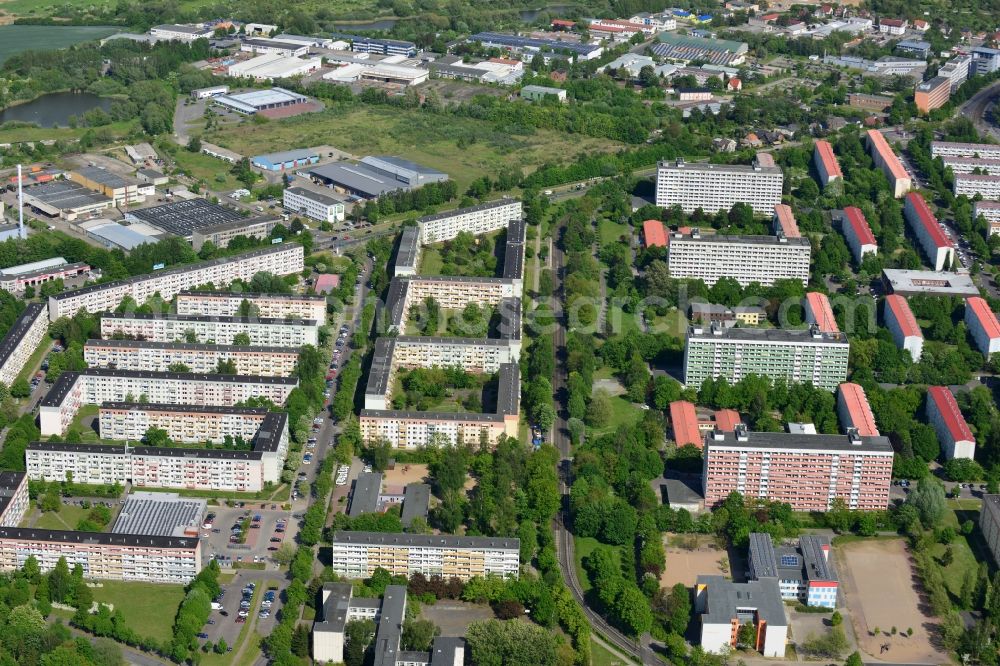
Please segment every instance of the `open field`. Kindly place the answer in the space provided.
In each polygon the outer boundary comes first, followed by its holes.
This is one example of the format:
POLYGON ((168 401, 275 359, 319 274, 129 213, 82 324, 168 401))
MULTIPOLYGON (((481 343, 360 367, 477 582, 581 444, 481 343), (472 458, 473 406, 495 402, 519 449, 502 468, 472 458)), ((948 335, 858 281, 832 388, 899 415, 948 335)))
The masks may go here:
POLYGON ((230 190, 243 187, 230 173, 231 165, 226 162, 202 153, 193 153, 182 148, 177 150, 169 157, 176 162, 177 167, 197 179, 206 181, 213 190, 230 190), (218 177, 222 178, 221 182, 218 177))
POLYGON ((588 431, 592 436, 613 432, 621 425, 632 425, 638 422, 642 417, 643 410, 626 398, 621 396, 614 396, 610 399, 611 407, 611 418, 608 424, 601 428, 595 428, 588 431))
POLYGON ((861 650, 874 657, 881 655, 880 646, 889 645, 888 659, 901 663, 947 663, 949 659, 934 648, 930 640, 930 633, 935 630, 935 622, 922 598, 918 580, 902 538, 893 540, 859 541, 848 543, 836 551, 846 600, 861 650), (886 635, 894 625, 900 632, 894 636, 886 635), (909 637, 904 634, 911 627, 914 633, 909 637), (876 628, 881 630, 878 636, 871 635, 876 628))
MULTIPOLYGON (((591 537, 582 537, 574 536, 574 555, 577 574, 578 579, 583 592, 588 592, 592 587, 586 571, 583 566, 583 560, 593 552, 601 543, 595 538, 591 537)), ((615 554, 617 559, 617 551, 615 548, 615 554)))
POLYGON ((43 512, 34 523, 33 527, 41 529, 64 530, 75 530, 79 521, 87 517, 90 511, 81 507, 72 505, 61 505, 59 512, 43 512))
POLYGON ((335 106, 322 112, 259 125, 247 123, 206 134, 203 139, 247 156, 271 151, 275 145, 291 148, 333 143, 340 149, 356 155, 398 155, 448 173, 458 184, 461 192, 475 179, 485 174, 495 174, 501 166, 517 166, 528 172, 557 155, 562 162, 570 162, 580 154, 613 151, 622 145, 611 141, 550 131, 500 127, 475 119, 450 116, 444 118, 417 110, 360 106, 335 106))
POLYGON ((623 660, 592 639, 591 642, 591 662, 592 666, 624 666, 633 662, 623 660))
POLYGON ((465 636, 468 625, 473 622, 491 619, 495 616, 489 606, 454 600, 442 600, 434 604, 421 606, 420 617, 431 621, 441 629, 441 635, 447 637, 461 637, 465 636))
POLYGON ((102 581, 103 585, 92 589, 95 602, 113 605, 116 610, 121 610, 125 618, 126 624, 140 635, 162 641, 171 638, 173 618, 184 596, 184 586, 135 582, 102 581))
POLYGON ((598 221, 598 232, 601 245, 607 245, 619 241, 621 236, 630 237, 633 231, 630 225, 616 223, 603 218, 598 221))
POLYGON ((728 557, 727 552, 716 547, 712 538, 704 535, 673 535, 668 533, 663 536, 666 559, 666 564, 660 580, 661 587, 669 588, 680 582, 688 587, 693 587, 699 575, 729 575, 728 557))
MULTIPOLYGON (((56 26, 13 25, 0 27, 0 63, 13 55, 28 49, 54 49, 66 47, 86 41, 99 39, 114 33, 117 28, 106 26, 56 26)), ((47 14, 46 8, 54 8, 58 4, 50 0, 1 0, 0 11, 22 15, 34 13, 47 14)), ((97 3, 87 2, 92 5, 97 3)))

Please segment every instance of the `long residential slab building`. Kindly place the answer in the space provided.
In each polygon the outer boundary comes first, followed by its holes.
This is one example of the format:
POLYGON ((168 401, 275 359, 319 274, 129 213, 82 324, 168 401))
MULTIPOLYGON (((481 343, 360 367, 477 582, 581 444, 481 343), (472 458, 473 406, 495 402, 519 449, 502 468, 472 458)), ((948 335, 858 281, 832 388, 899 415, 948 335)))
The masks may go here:
POLYGON ((217 372, 219 362, 233 361, 237 374, 243 375, 288 377, 294 372, 298 359, 298 349, 287 347, 245 346, 173 342, 160 342, 144 340, 90 339, 84 345, 84 359, 89 367, 94 367, 153 372, 169 372, 179 364, 186 366, 189 373, 210 374, 217 372))
POLYGON ((837 396, 837 406, 839 419, 844 432, 856 431, 858 435, 863 437, 880 436, 875 419, 863 387, 854 383, 844 383, 839 386, 837 396))
POLYGON ((922 355, 924 337, 908 303, 903 296, 896 294, 886 295, 884 309, 884 321, 898 348, 906 350, 911 356, 914 363, 919 362, 922 355))
MULTIPOLYGON (((210 448, 137 446, 112 444, 79 444, 40 442, 29 444, 25 452, 27 474, 32 480, 63 481, 71 474, 74 482, 101 485, 130 483, 137 487, 153 487, 234 492, 256 492, 280 483, 280 476, 288 450, 287 413, 276 412, 261 414, 258 427, 248 442, 249 448, 210 448)), ((172 435, 188 436, 200 425, 208 435, 202 443, 232 425, 235 432, 245 432, 247 423, 234 423, 234 418, 200 418, 202 408, 189 406, 112 404, 102 409, 102 437, 130 435, 138 442, 144 434, 142 424, 165 429, 172 435)))
POLYGON ((958 405, 954 395, 948 387, 942 386, 930 386, 927 391, 927 400, 926 411, 929 422, 935 428, 945 459, 950 460, 955 458, 974 459, 976 441, 958 405))
POLYGON ((922 195, 916 192, 911 192, 906 195, 904 206, 904 215, 911 229, 920 242, 926 256, 936 272, 949 268, 954 261, 955 250, 953 245, 944 234, 939 223, 922 195))
POLYGON ((2 472, 0 476, 0 571, 12 571, 23 567, 28 557, 34 557, 43 573, 51 572, 62 557, 72 566, 81 565, 85 578, 123 581, 186 584, 201 571, 201 546, 198 538, 23 528, 18 527, 29 507, 28 490, 28 476, 22 472, 2 472))
POLYGON ((878 249, 877 242, 864 214, 859 208, 852 206, 844 207, 841 217, 842 232, 851 250, 856 262, 862 263, 866 255, 877 255, 878 249))
POLYGON ((477 235, 485 234, 507 227, 510 222, 516 220, 520 221, 523 217, 522 202, 516 199, 504 198, 487 202, 470 207, 447 211, 422 217, 417 220, 421 243, 428 244, 454 239, 460 232, 468 232, 477 235))
POLYGON ((0 342, 0 383, 10 387, 24 369, 27 363, 47 334, 49 322, 48 313, 44 306, 40 304, 28 304, 25 309, 18 317, 0 342))
POLYGON ((986 300, 978 296, 966 298, 964 320, 980 352, 984 354, 988 360, 991 355, 1000 351, 1000 323, 986 300))
POLYGON ((686 385, 698 389, 705 379, 725 378, 733 385, 752 373, 793 383, 811 382, 813 386, 833 391, 847 379, 849 344, 846 334, 839 332, 824 332, 814 325, 807 329, 756 329, 728 328, 715 324, 708 327, 689 327, 686 338, 684 357, 684 376, 686 385))
POLYGON ((808 238, 788 238, 783 235, 775 236, 733 236, 714 234, 703 234, 696 229, 687 234, 675 233, 670 236, 668 248, 668 265, 671 276, 677 278, 700 279, 710 287, 722 277, 732 277, 744 287, 755 281, 765 286, 773 285, 776 280, 789 279, 800 280, 804 286, 808 283, 811 247, 808 238))
POLYGON ((316 320, 284 319, 271 319, 252 317, 212 316, 161 314, 130 314, 102 313, 101 318, 101 335, 105 338, 126 336, 156 342, 182 342, 193 336, 198 343, 221 344, 231 344, 237 336, 248 335, 250 345, 296 348, 305 345, 317 345, 319 324, 316 320))
POLYGON ((972 198, 978 195, 987 200, 995 200, 1000 198, 1000 176, 996 175, 959 174, 954 175, 953 190, 955 196, 963 195, 972 198))
POLYGON ((843 173, 832 147, 830 143, 824 140, 817 140, 814 145, 814 161, 821 184, 825 187, 831 182, 843 179, 843 173))
POLYGON ((331 550, 331 567, 336 574, 353 579, 369 578, 378 567, 384 569, 392 575, 409 576, 417 572, 427 576, 456 577, 462 580, 493 575, 504 578, 519 578, 520 540, 516 538, 498 537, 431 535, 345 531, 336 531, 333 536, 331 550))
POLYGON ((996 160, 1000 160, 1000 145, 994 144, 971 143, 936 141, 931 141, 931 153, 932 157, 963 157, 996 160))
POLYGON ((248 316, 242 305, 247 302, 252 308, 251 316, 273 319, 299 319, 325 321, 327 310, 326 297, 317 295, 267 293, 235 293, 219 291, 199 291, 183 290, 176 295, 176 309, 178 315, 223 316, 248 316))
POLYGON ((690 163, 678 158, 674 163, 661 162, 657 165, 655 205, 667 208, 679 205, 685 213, 691 213, 699 209, 711 215, 720 210, 729 211, 735 203, 746 203, 752 207, 756 215, 770 217, 773 213, 775 204, 781 203, 783 176, 781 169, 773 165, 765 166, 757 158, 752 165, 727 165, 703 163, 690 163))
POLYGON ((875 166, 883 171, 890 185, 890 189, 896 199, 905 195, 912 187, 912 179, 880 131, 876 130, 867 130, 867 137, 868 148, 875 166))
POLYGON ((853 432, 847 435, 773 433, 748 431, 741 423, 733 433, 714 431, 707 436, 704 451, 703 476, 706 508, 719 505, 734 491, 746 496, 788 503, 795 511, 828 511, 835 499, 842 499, 848 508, 859 510, 885 510, 888 506, 894 452, 887 437, 864 437, 853 432))
POLYGON ((52 321, 64 316, 71 316, 81 309, 91 313, 113 311, 127 295, 140 304, 156 293, 165 299, 170 299, 181 291, 205 284, 211 283, 217 286, 228 284, 235 280, 249 281, 259 272, 287 275, 301 272, 304 267, 303 246, 292 243, 287 243, 228 257, 158 271, 127 279, 91 285, 50 296, 48 302, 49 316, 52 321))
POLYGON ((263 397, 282 405, 298 383, 295 378, 227 375, 202 375, 164 372, 145 372, 103 369, 89 369, 81 372, 69 371, 62 374, 42 401, 39 410, 41 436, 63 435, 72 423, 80 407, 86 404, 98 405, 107 402, 136 401, 160 404, 177 404, 201 406, 233 406, 252 397, 263 397))

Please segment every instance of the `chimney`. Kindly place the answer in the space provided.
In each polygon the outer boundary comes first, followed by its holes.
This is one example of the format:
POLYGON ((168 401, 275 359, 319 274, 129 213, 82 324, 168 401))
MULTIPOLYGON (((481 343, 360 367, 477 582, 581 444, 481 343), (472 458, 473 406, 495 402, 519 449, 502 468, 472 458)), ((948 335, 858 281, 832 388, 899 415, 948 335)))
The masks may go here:
POLYGON ((744 423, 740 423, 735 426, 735 432, 736 438, 738 442, 748 442, 748 432, 747 427, 744 423))
POLYGON ((857 428, 853 427, 847 429, 847 435, 849 443, 853 446, 859 446, 863 443, 861 437, 857 428))
POLYGON ((691 231, 691 238, 694 239, 700 239, 701 235, 700 228, 692 228, 691 231))
POLYGON ((811 324, 809 329, 811 337, 814 339, 818 339, 822 338, 822 333, 819 328, 818 324, 811 324))

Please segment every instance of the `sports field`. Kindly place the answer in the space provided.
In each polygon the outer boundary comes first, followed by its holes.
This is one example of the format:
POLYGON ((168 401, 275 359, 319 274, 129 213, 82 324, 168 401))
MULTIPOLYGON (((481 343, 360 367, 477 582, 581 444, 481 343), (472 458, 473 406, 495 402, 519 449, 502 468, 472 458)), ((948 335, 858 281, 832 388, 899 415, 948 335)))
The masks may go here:
POLYGON ((666 588, 673 587, 676 583, 681 583, 688 587, 693 587, 699 575, 729 575, 728 556, 726 551, 718 549, 715 545, 712 538, 704 535, 673 535, 668 533, 664 535, 665 559, 665 569, 661 575, 660 586, 666 588))

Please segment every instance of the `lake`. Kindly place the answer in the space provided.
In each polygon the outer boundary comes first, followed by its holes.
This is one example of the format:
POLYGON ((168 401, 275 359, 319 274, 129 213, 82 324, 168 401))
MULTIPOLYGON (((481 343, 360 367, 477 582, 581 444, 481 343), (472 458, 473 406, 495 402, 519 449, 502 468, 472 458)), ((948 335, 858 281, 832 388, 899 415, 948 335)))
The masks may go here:
POLYGON ((103 38, 115 33, 118 29, 107 26, 59 26, 37 25, 0 25, 0 63, 13 55, 29 49, 56 49, 66 47, 83 42, 103 38))
POLYGON ((106 111, 110 109, 113 99, 104 98, 88 93, 59 92, 43 95, 29 102, 0 110, 0 124, 10 121, 19 121, 33 123, 45 128, 67 126, 69 117, 74 115, 80 118, 86 111, 99 107, 106 111))

